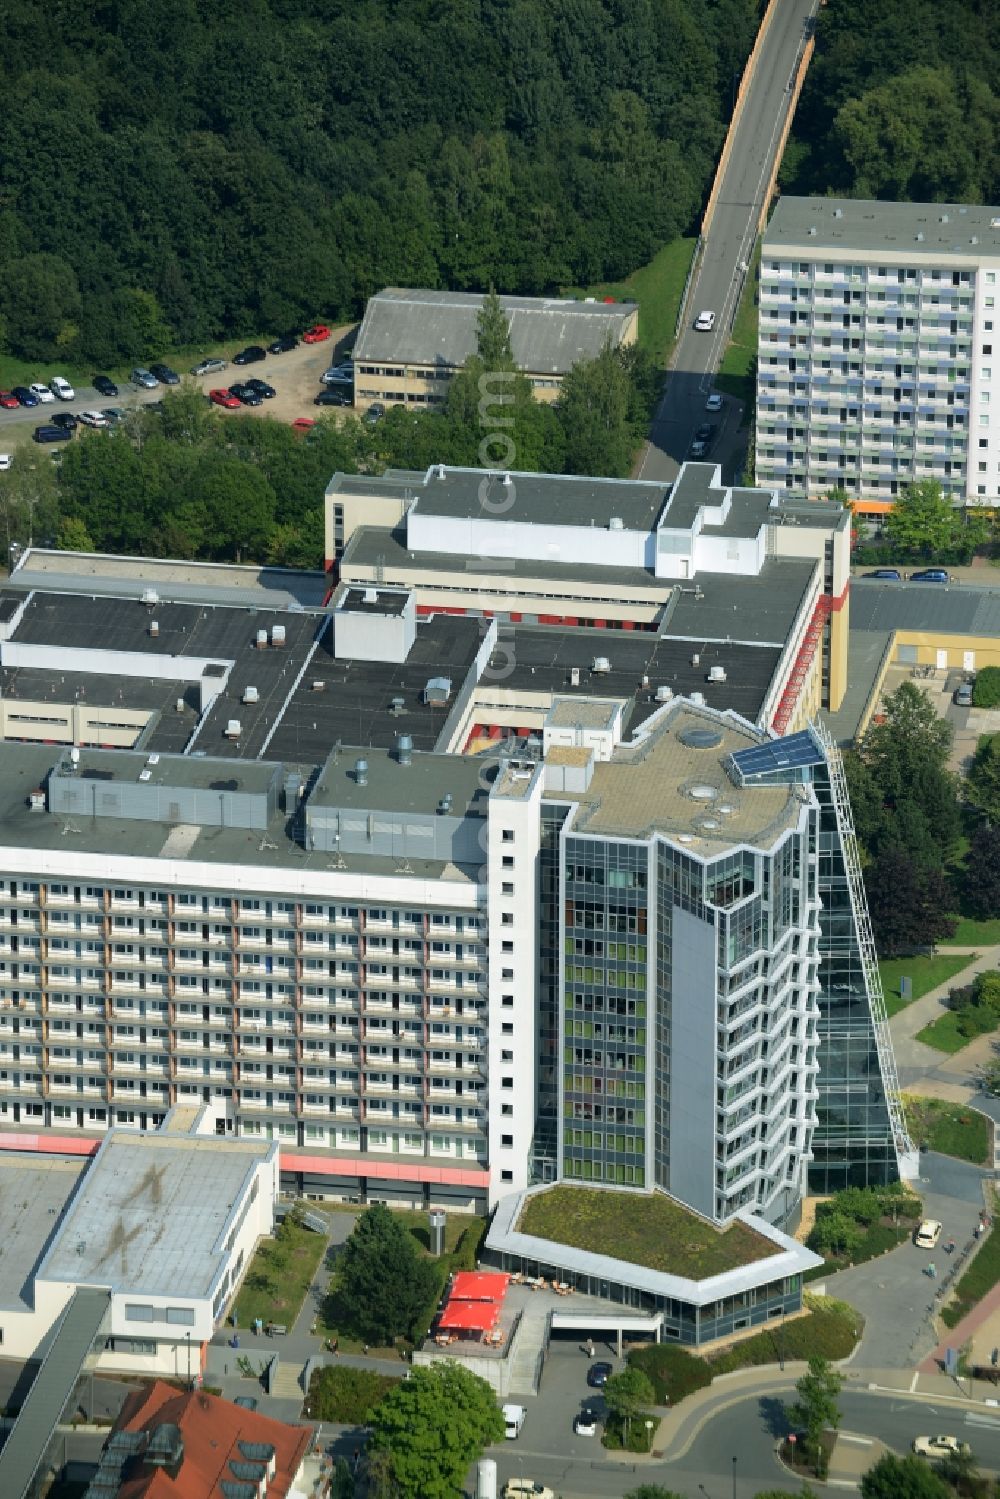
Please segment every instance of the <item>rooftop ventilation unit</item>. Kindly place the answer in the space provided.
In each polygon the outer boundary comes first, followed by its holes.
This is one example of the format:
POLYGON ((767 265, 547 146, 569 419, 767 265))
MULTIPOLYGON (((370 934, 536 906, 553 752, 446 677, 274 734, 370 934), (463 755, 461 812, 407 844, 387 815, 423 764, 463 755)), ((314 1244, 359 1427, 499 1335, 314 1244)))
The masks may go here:
POLYGON ((707 680, 713 683, 724 683, 727 679, 727 674, 724 666, 714 665, 709 670, 707 680))
POLYGON ((286 634, 284 625, 273 625, 271 633, 271 642, 273 647, 283 647, 285 643, 286 634))
POLYGON ((810 226, 808 230, 809 236, 815 237, 817 233, 817 229, 816 226, 810 226))
POLYGON ((839 219, 843 217, 843 210, 839 207, 834 209, 834 217, 839 219))
POLYGON ((394 716, 399 716, 405 713, 405 698, 398 696, 391 698, 388 711, 394 716))
POLYGON ((245 687, 242 700, 244 704, 256 704, 259 700, 259 693, 256 686, 249 685, 245 687))
POLYGON ((313 679, 310 684, 310 690, 314 692, 322 692, 325 688, 325 682, 321 679, 313 679))
POLYGON ((148 630, 151 638, 158 638, 159 634, 159 622, 153 618, 149 624, 148 630))
POLYGON ((141 596, 141 602, 146 606, 151 608, 156 606, 159 602, 159 596, 157 591, 152 588, 145 588, 141 596))
POLYGON ((368 782, 368 761, 360 757, 355 763, 354 774, 355 781, 358 786, 366 786, 368 782))
POLYGON ((453 801, 451 792, 446 792, 439 802, 437 808, 438 813, 442 815, 446 815, 451 812, 453 801))
POLYGON ((575 687, 579 687, 580 683, 580 667, 572 667, 570 669, 569 678, 570 686, 575 687))
POLYGON ((366 587, 363 592, 363 603, 367 605, 374 605, 378 603, 378 593, 376 588, 366 587))
POLYGON ((696 667, 700 666, 700 653, 694 653, 691 658, 691 666, 696 667))
POLYGON ((598 656, 593 658, 591 671, 595 674, 608 674, 611 670, 611 664, 609 659, 605 656, 598 656))
POLYGON ((425 704, 445 704, 451 696, 452 684, 451 679, 441 676, 429 678, 425 686, 423 696, 425 704))
POLYGON ((31 811, 44 811, 46 806, 46 797, 43 788, 35 788, 29 792, 28 799, 28 806, 31 811))
POLYGON ((160 760, 160 755, 157 751, 149 754, 147 761, 148 766, 154 766, 158 764, 160 760))
POLYGON ((445 465, 439 464, 436 471, 438 480, 444 480, 446 472, 445 465))
POLYGON ((182 696, 175 699, 175 711, 178 713, 183 713, 185 709, 185 700, 182 696))
POLYGON ((80 761, 80 753, 79 748, 73 747, 70 751, 70 760, 73 767, 78 768, 80 761))
POLYGON ((660 703, 665 703, 670 701, 673 696, 673 689, 668 685, 659 685, 656 690, 656 701, 660 703))
POLYGON ((504 472, 502 481, 505 488, 509 488, 512 484, 512 475, 508 472, 504 472))
POLYGON ((148 782, 151 778, 151 772, 148 768, 144 768, 139 773, 138 779, 143 782, 148 782))
POLYGON ((397 755, 398 763, 402 766, 408 766, 412 765, 413 753, 413 742, 412 737, 408 734, 402 734, 398 736, 397 745, 397 755))
POLYGON ((689 698, 692 705, 700 707, 705 707, 706 701, 703 693, 697 691, 690 693, 689 698))
POLYGON ((949 221, 949 215, 946 213, 944 213, 939 216, 939 222, 946 225, 949 221))
POLYGON ((225 731, 225 737, 232 740, 237 740, 241 737, 242 731, 241 721, 237 719, 230 719, 227 723, 225 731))
POLYGON ((264 629, 259 629, 256 633, 255 644, 256 648, 262 650, 267 648, 268 644, 268 632, 264 629))
POLYGON ((608 530, 619 532, 624 529, 624 523, 622 517, 618 516, 613 516, 609 519, 608 530))

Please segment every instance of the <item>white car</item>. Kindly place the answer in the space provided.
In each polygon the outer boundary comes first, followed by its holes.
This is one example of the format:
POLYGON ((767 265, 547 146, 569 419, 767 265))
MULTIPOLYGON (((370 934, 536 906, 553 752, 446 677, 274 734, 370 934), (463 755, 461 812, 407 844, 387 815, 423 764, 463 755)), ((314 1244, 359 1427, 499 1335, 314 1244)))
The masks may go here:
POLYGON ((917 1455, 933 1459, 942 1459, 956 1455, 966 1456, 971 1454, 971 1449, 968 1443, 963 1442, 951 1435, 937 1435, 933 1436, 918 1436, 913 1443, 913 1452, 917 1455))
POLYGON ((75 391, 69 382, 64 377, 58 376, 54 376, 50 382, 50 389, 56 398, 63 401, 71 401, 75 399, 75 391))
POLYGON ((597 1436, 597 1418, 591 1410, 585 1410, 576 1416, 573 1423, 574 1434, 589 1437, 597 1436))
POLYGON ((714 392, 708 396, 706 401, 705 410, 709 412, 717 412, 721 410, 723 405, 723 398, 721 394, 714 392))
POLYGON ((12 463, 12 455, 5 453, 0 453, 0 472, 5 472, 10 470, 12 463))
POLYGON ((100 410, 88 410, 79 413, 78 419, 81 424, 91 428, 105 428, 109 425, 107 417, 100 410))
POLYGON ((40 403, 53 403, 55 398, 51 389, 45 384, 38 382, 34 382, 29 387, 30 391, 35 395, 40 403))
POLYGON ((936 1220, 928 1219, 922 1221, 917 1230, 914 1241, 916 1246, 923 1249, 933 1249, 937 1244, 942 1234, 942 1224, 936 1220))
POLYGON ((695 331, 710 331, 714 328, 716 315, 714 311, 708 310, 703 310, 698 314, 694 324, 695 331))

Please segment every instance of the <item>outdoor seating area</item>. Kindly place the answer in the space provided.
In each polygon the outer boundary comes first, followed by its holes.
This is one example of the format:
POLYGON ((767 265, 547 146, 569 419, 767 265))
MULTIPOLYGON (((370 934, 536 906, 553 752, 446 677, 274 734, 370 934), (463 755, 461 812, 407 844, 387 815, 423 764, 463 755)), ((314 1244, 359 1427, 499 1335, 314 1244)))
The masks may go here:
POLYGON ((501 1324, 504 1300, 511 1277, 503 1272, 461 1271, 454 1275, 448 1287, 444 1303, 436 1318, 433 1342, 440 1348, 450 1347, 459 1342, 474 1343, 493 1349, 503 1348, 508 1335, 501 1324))
POLYGON ((513 1273, 510 1278, 513 1284, 524 1285, 533 1291, 540 1291, 550 1289, 557 1295, 564 1296, 573 1294, 576 1288, 570 1283, 553 1279, 549 1281, 542 1277, 533 1277, 518 1273, 513 1273))

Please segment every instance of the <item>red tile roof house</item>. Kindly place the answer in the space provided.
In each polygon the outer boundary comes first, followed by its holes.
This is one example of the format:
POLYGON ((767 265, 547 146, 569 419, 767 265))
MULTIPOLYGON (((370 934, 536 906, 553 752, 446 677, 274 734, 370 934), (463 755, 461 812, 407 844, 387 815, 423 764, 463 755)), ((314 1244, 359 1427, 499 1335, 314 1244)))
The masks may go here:
POLYGON ((313 1443, 313 1428, 288 1425, 204 1392, 182 1392, 158 1379, 127 1399, 102 1456, 101 1468, 118 1466, 120 1477, 116 1499, 227 1499, 238 1494, 267 1495, 267 1499, 288 1499, 313 1492, 312 1481, 304 1476, 304 1463, 313 1443))

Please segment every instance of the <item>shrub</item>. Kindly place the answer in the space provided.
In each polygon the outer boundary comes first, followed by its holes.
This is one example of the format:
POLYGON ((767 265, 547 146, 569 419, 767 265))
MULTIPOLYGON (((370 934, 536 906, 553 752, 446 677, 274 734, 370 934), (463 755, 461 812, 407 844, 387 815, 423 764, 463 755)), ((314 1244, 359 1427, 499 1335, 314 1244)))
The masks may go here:
POLYGON ((973 688, 973 703, 975 707, 992 708, 1000 705, 1000 667, 986 666, 978 671, 973 688))
POLYGON ((806 1360, 817 1355, 829 1361, 838 1361, 848 1357, 853 1350, 864 1324, 863 1316, 849 1305, 833 1298, 808 1296, 804 1299, 809 1316, 787 1320, 781 1327, 764 1330, 707 1359, 712 1376, 740 1369, 778 1362, 782 1355, 788 1360, 806 1360))
POLYGON ((705 1359, 682 1348, 668 1344, 653 1344, 634 1350, 628 1356, 629 1365, 642 1371, 650 1381, 658 1405, 676 1404, 686 1396, 710 1384, 712 1380, 712 1370, 705 1359))
POLYGON ((353 1425, 366 1424, 373 1410, 400 1381, 393 1377, 381 1374, 369 1369, 341 1365, 317 1370, 313 1373, 308 1394, 310 1413, 317 1420, 353 1425))

